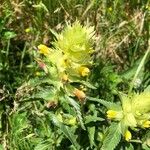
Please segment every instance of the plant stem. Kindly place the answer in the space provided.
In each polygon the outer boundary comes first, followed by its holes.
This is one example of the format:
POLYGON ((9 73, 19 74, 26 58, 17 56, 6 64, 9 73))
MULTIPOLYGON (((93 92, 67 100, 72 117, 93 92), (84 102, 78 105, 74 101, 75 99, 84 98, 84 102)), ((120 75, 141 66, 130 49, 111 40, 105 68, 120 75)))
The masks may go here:
POLYGON ((149 45, 147 50, 140 63, 133 78, 132 82, 131 82, 128 94, 129 96, 133 88, 135 81, 137 78, 140 72, 144 65, 150 51, 150 38, 149 40, 149 45))

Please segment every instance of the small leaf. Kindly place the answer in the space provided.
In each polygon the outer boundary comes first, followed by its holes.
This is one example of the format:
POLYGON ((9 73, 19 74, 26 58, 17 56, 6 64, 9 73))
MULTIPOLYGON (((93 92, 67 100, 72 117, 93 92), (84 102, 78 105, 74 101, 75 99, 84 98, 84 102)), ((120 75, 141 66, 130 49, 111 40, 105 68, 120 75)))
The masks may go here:
POLYGON ((94 143, 95 139, 94 141, 95 131, 95 127, 93 126, 94 127, 90 127, 86 128, 88 129, 88 134, 90 142, 90 147, 93 148, 91 147, 95 146, 95 141, 94 143))
POLYGON ((4 39, 8 40, 12 38, 16 37, 16 33, 9 31, 8 31, 4 33, 4 39))
POLYGON ((95 89, 97 88, 90 83, 90 82, 85 81, 81 80, 83 81, 76 81, 80 83, 81 83, 87 87, 91 89, 95 89))
POLYGON ((46 150, 50 149, 50 148, 52 145, 51 141, 49 140, 45 141, 44 141, 38 144, 34 149, 35 150, 46 150))
POLYGON ((134 150, 134 148, 132 144, 130 143, 129 142, 125 148, 125 150, 134 150))
POLYGON ((68 139, 69 139, 76 149, 79 149, 79 145, 76 141, 75 138, 76 140, 76 136, 72 133, 70 128, 59 121, 55 115, 51 114, 53 123, 58 127, 60 128, 60 129, 68 139))
POLYGON ((108 133, 104 139, 102 147, 102 150, 114 150, 116 146, 117 146, 120 141, 121 137, 120 124, 116 123, 112 123, 108 130, 108 133))
POLYGON ((34 98, 41 98, 45 100, 55 100, 54 96, 55 98, 55 93, 56 93, 54 89, 45 89, 47 90, 42 90, 38 93, 31 97, 34 98))
POLYGON ((105 101, 105 100, 100 99, 91 97, 87 97, 87 99, 91 101, 98 102, 108 108, 108 109, 121 110, 121 106, 117 104, 110 102, 105 101))
POLYGON ((83 119, 81 114, 81 110, 79 104, 71 98, 70 97, 66 97, 66 98, 75 109, 77 113, 77 116, 80 122, 82 128, 85 130, 85 125, 84 127, 83 119))
POLYGON ((85 119, 85 124, 92 122, 103 121, 104 121, 104 119, 99 117, 93 116, 86 116, 85 119))

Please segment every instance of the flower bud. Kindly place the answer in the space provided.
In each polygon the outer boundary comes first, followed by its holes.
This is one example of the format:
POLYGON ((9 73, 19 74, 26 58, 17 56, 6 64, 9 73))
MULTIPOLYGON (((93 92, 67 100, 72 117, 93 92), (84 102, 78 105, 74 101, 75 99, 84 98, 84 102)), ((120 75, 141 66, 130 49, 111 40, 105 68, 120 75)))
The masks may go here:
POLYGON ((45 64, 45 63, 38 61, 37 61, 39 65, 39 67, 45 71, 45 73, 48 73, 48 70, 45 64))
POLYGON ((76 125, 77 121, 76 122, 76 117, 72 117, 72 118, 68 120, 67 124, 69 125, 73 125, 71 126, 76 125))
POLYGON ((147 122, 146 120, 143 124, 144 129, 145 128, 149 128, 150 126, 150 121, 148 120, 147 122))
POLYGON ((80 100, 82 100, 86 98, 86 94, 81 90, 75 89, 74 91, 74 95, 80 100))
POLYGON ((50 52, 50 47, 49 49, 46 45, 40 44, 38 47, 39 50, 41 54, 44 54, 45 56, 49 54, 50 52))
POLYGON ((90 70, 86 67, 79 67, 79 74, 83 77, 88 76, 90 72, 90 70))
POLYGON ((108 110, 107 113, 107 117, 108 119, 112 119, 116 118, 117 114, 117 112, 113 110, 108 110))
POLYGON ((124 137, 125 135, 125 140, 128 141, 130 141, 132 137, 132 135, 130 131, 128 130, 126 131, 124 137))
POLYGON ((36 71, 38 72, 35 72, 36 77, 37 76, 40 76, 40 72, 36 71))
POLYGON ((121 120, 123 117, 122 111, 109 110, 105 113, 107 113, 107 117, 108 119, 121 120))

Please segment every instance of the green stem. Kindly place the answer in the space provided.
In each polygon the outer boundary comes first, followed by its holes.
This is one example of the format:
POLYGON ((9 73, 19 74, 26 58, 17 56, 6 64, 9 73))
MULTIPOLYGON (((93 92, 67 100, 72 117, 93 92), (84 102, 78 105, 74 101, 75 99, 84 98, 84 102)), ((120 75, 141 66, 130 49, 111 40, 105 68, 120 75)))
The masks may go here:
POLYGON ((26 47, 26 42, 21 56, 20 68, 19 69, 21 73, 23 65, 23 60, 25 55, 26 47))
POLYGON ((147 50, 140 63, 133 78, 132 82, 131 82, 128 94, 129 96, 133 88, 135 82, 140 72, 144 65, 148 55, 150 51, 150 39, 149 41, 149 45, 147 50))

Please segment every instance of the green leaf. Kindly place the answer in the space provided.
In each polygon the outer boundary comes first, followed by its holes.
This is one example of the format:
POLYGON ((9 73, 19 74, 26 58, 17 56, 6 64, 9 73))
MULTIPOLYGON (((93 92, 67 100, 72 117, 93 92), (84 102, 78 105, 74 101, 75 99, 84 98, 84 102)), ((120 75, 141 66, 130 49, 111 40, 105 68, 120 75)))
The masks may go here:
POLYGON ((150 85, 145 88, 147 89, 144 89, 144 92, 150 92, 150 85))
POLYGON ((80 122, 82 128, 85 130, 85 125, 84 127, 83 119, 81 114, 81 110, 79 104, 75 101, 73 101, 75 100, 69 97, 67 95, 66 98, 69 102, 75 109, 77 113, 77 116, 80 122))
POLYGON ((138 66, 141 60, 141 58, 137 60, 134 65, 127 70, 120 74, 120 76, 128 80, 132 78, 134 76, 138 66))
POLYGON ((33 86, 37 86, 41 84, 46 84, 46 83, 50 85, 59 85, 60 82, 51 80, 46 78, 41 79, 37 78, 29 80, 29 82, 25 84, 33 86))
POLYGON ((91 147, 95 146, 95 141, 94 143, 95 139, 94 141, 95 131, 95 127, 93 126, 94 127, 89 127, 87 128, 88 132, 88 134, 90 142, 90 147, 93 148, 91 147))
POLYGON ((134 86, 134 84, 136 80, 139 76, 144 68, 144 66, 147 60, 148 56, 150 52, 150 46, 149 46, 145 54, 139 64, 136 71, 131 83, 130 82, 129 94, 130 94, 134 86))
POLYGON ((0 143, 0 150, 3 150, 3 147, 0 143))
POLYGON ((95 89, 97 88, 90 83, 91 82, 83 81, 84 80, 81 81, 79 80, 76 82, 81 83, 87 87, 91 89, 95 89))
POLYGON ((45 89, 42 90, 38 93, 31 97, 34 98, 42 98, 42 99, 50 101, 51 100, 55 100, 54 96, 55 98, 55 93, 56 93, 55 89, 54 89, 50 88, 52 89, 47 89, 43 90, 45 89))
POLYGON ((121 137, 120 124, 118 123, 112 123, 108 130, 108 133, 104 139, 102 147, 102 150, 114 150, 116 146, 117 146, 120 141, 121 137))
POLYGON ((79 149, 80 146, 79 145, 75 139, 76 139, 76 136, 71 132, 71 128, 70 128, 59 121, 55 115, 51 114, 53 123, 58 127, 60 128, 60 129, 64 134, 71 142, 76 149, 79 149))
POLYGON ((36 150, 50 150, 50 148, 52 144, 49 142, 42 142, 44 143, 40 143, 33 149, 36 150))
POLYGON ((16 33, 14 32, 8 31, 4 33, 4 39, 8 40, 12 38, 16 37, 16 33))
POLYGON ((104 100, 96 98, 91 97, 87 97, 88 100, 92 101, 97 102, 105 106, 106 107, 108 108, 106 109, 112 109, 117 110, 115 109, 120 110, 121 110, 121 106, 117 104, 110 102, 108 102, 104 100))
POLYGON ((34 150, 49 150, 53 148, 52 145, 52 141, 53 143, 52 139, 48 139, 48 140, 43 141, 39 141, 41 142, 39 143, 35 146, 34 150))
POLYGON ((125 150, 134 150, 134 148, 132 144, 130 143, 129 142, 125 148, 125 150))
POLYGON ((85 124, 92 122, 102 121, 106 120, 105 119, 95 116, 86 116, 85 119, 85 124))

